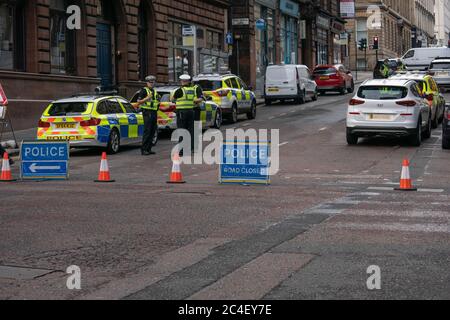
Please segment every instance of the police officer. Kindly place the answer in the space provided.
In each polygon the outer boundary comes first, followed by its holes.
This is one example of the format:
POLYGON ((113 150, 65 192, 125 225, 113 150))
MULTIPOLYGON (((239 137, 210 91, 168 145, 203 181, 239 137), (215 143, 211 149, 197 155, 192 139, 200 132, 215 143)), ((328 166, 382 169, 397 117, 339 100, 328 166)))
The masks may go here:
POLYGON ((149 76, 145 78, 147 85, 140 91, 138 104, 142 110, 143 114, 144 124, 144 131, 143 138, 142 147, 141 151, 142 155, 146 156, 156 154, 152 151, 153 143, 153 138, 156 133, 157 135, 157 121, 160 97, 154 87, 156 82, 156 77, 152 76, 149 76))
MULTIPOLYGON (((174 92, 173 99, 176 104, 177 124, 178 129, 184 129, 188 130, 191 136, 191 151, 194 151, 194 124, 196 119, 195 110, 196 108, 200 108, 200 105, 203 101, 203 94, 202 89, 198 86, 194 86, 191 82, 191 77, 185 74, 180 76, 181 87, 174 92)), ((181 151, 180 155, 184 154, 181 151)))
POLYGON ((390 74, 390 70, 389 61, 388 59, 385 59, 380 69, 381 75, 385 78, 387 79, 388 78, 390 74))

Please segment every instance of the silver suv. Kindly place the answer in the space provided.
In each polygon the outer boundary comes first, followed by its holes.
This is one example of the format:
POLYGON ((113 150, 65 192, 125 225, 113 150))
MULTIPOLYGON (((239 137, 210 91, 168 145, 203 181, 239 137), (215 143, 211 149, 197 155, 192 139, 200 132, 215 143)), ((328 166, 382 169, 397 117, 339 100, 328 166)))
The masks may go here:
POLYGON ((349 102, 347 117, 347 141, 349 145, 357 145, 359 137, 367 137, 380 135, 385 136, 408 136, 412 145, 417 146, 421 146, 422 138, 429 138, 431 135, 431 114, 430 109, 419 92, 417 82, 410 80, 368 80, 362 84, 354 98, 349 102))
POLYGON ((439 87, 446 89, 450 89, 450 58, 439 58, 435 60, 430 64, 429 72, 434 78, 439 87))

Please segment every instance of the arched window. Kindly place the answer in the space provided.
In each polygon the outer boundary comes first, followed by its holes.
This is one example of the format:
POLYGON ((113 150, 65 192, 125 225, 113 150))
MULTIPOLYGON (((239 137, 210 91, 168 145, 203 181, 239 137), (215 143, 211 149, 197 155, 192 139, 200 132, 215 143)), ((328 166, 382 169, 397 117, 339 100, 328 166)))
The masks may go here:
POLYGON ((67 28, 67 23, 68 15, 66 12, 68 5, 75 4, 74 1, 62 0, 50 0, 50 53, 51 73, 58 74, 75 74, 76 70, 76 51, 75 30, 71 30, 67 28))
POLYGON ((0 69, 7 70, 12 70, 25 71, 25 34, 23 1, 9 0, 0 0, 0 69))

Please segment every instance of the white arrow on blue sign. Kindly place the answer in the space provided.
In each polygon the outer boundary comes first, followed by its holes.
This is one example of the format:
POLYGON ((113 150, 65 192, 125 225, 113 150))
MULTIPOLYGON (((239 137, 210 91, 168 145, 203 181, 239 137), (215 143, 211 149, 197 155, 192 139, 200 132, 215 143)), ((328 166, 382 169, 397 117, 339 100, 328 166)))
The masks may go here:
POLYGON ((69 148, 69 141, 23 141, 21 148, 21 179, 68 179, 69 148))
POLYGON ((229 45, 233 45, 234 42, 233 35, 231 32, 228 32, 226 36, 226 43, 229 45))

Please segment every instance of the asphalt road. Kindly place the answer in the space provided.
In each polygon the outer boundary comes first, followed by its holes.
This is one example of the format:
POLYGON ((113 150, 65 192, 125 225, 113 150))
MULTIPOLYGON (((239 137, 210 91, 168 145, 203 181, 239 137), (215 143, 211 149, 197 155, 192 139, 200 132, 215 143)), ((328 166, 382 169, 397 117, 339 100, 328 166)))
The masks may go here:
MULTIPOLYGON (((281 169, 269 186, 225 186, 217 184, 218 166, 183 165, 182 169, 187 185, 166 185, 171 168, 170 151, 173 145, 167 136, 156 146, 157 156, 141 157, 139 148, 127 148, 117 155, 108 158, 112 177, 118 182, 111 184, 95 184, 101 156, 97 150, 72 151, 69 182, 21 182, 0 184, 1 213, 0 240, 0 299, 386 299, 450 299, 450 170, 450 152, 440 149, 441 129, 433 131, 432 137, 419 148, 411 147, 402 139, 365 139, 356 146, 347 146, 345 139, 346 104, 351 96, 328 95, 305 105, 280 104, 260 108, 255 121, 242 120, 232 128, 280 129, 280 153, 281 169), (420 192, 404 193, 391 190, 399 181, 403 158, 410 158, 412 177, 420 192), (68 290, 66 268, 75 264, 81 268, 81 290, 68 290), (378 266, 381 273, 381 290, 368 290, 368 266, 378 266)), ((18 176, 18 167, 13 166, 13 175, 18 176)))

